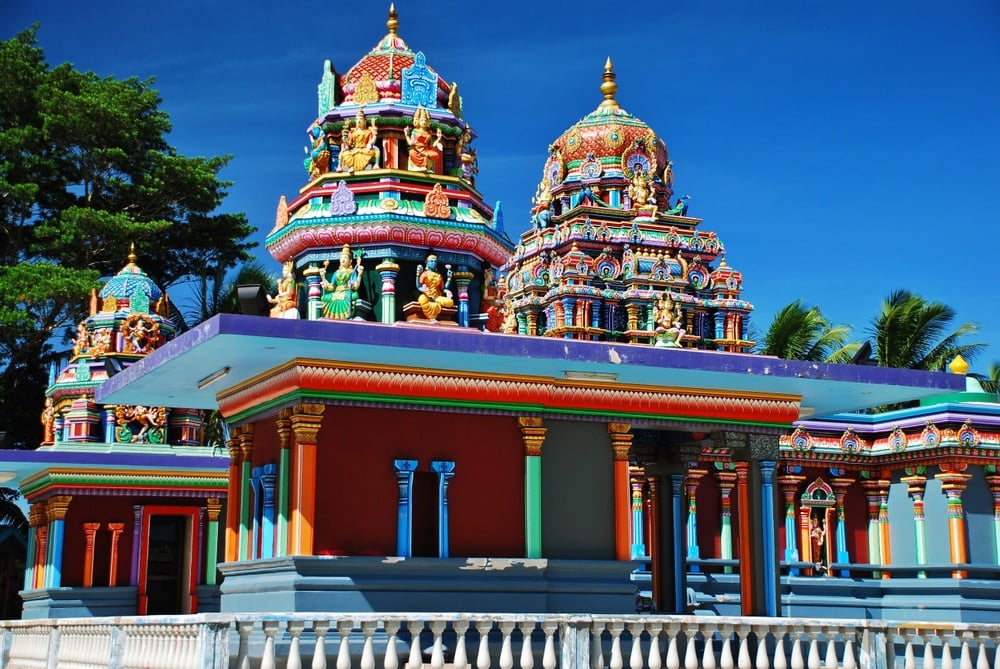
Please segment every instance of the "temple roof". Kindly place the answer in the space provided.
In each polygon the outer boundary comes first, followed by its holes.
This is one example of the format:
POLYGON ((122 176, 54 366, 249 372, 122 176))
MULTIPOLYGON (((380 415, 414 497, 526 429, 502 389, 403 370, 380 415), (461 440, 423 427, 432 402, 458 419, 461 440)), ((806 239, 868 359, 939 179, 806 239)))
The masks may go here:
POLYGON ((111 297, 123 304, 129 304, 135 296, 144 296, 146 303, 152 308, 163 296, 163 292, 153 281, 136 263, 137 258, 133 247, 128 257, 128 263, 101 288, 99 295, 103 304, 111 297))

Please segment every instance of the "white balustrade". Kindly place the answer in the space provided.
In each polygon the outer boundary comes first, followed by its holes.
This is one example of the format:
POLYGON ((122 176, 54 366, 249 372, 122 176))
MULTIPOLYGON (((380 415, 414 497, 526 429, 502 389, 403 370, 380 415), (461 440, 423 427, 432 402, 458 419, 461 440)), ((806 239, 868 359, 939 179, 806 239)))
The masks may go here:
POLYGON ((4 669, 100 669, 175 669, 191 667, 214 669, 327 669, 501 669, 859 669, 1000 669, 1000 625, 767 618, 741 618, 698 616, 630 616, 491 614, 249 614, 43 620, 0 622, 4 669))

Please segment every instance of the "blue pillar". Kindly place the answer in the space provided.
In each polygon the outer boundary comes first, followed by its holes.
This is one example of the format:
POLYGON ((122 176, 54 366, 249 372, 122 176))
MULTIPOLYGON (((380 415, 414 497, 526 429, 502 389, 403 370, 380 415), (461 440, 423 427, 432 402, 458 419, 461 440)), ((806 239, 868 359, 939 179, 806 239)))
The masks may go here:
POLYGON ((262 466, 260 480, 262 491, 262 510, 260 528, 261 536, 260 558, 269 558, 274 556, 276 516, 276 492, 275 487, 278 465, 273 462, 262 466))
POLYGON ((674 544, 673 554, 674 560, 673 578, 674 592, 675 613, 683 613, 686 601, 685 582, 686 569, 684 545, 685 534, 684 530, 683 507, 684 473, 670 474, 672 501, 672 520, 674 544))
POLYGON ((104 429, 105 443, 111 444, 115 442, 115 430, 116 422, 113 408, 104 409, 104 429))
POLYGON ((259 466, 252 469, 249 483, 253 493, 253 505, 249 522, 249 546, 247 552, 247 559, 255 559, 259 558, 258 548, 261 544, 260 540, 261 536, 261 524, 263 501, 263 487, 261 479, 263 471, 263 467, 259 466))
POLYGON ((418 464, 416 460, 401 460, 394 460, 393 465, 399 488, 397 531, 397 557, 412 557, 412 490, 414 474, 418 464))
POLYGON ((774 504, 775 494, 775 482, 774 478, 777 462, 768 460, 760 460, 759 464, 761 475, 761 489, 762 541, 765 548, 763 552, 764 590, 764 602, 766 609, 765 615, 772 617, 777 616, 777 596, 776 585, 778 581, 778 565, 776 553, 771 547, 776 546, 775 508, 774 504))
POLYGON ((447 498, 447 489, 449 481, 454 475, 455 463, 451 461, 431 461, 431 469, 438 474, 438 557, 443 558, 449 557, 448 505, 447 498))

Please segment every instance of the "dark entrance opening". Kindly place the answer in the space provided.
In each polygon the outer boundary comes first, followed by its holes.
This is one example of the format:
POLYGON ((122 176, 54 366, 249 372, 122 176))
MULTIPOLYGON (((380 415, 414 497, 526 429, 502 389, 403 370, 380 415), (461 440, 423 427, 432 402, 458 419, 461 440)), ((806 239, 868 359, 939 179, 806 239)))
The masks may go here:
POLYGON ((185 559, 186 533, 188 518, 184 516, 155 515, 150 517, 146 578, 147 615, 186 613, 184 605, 187 594, 185 590, 185 559))

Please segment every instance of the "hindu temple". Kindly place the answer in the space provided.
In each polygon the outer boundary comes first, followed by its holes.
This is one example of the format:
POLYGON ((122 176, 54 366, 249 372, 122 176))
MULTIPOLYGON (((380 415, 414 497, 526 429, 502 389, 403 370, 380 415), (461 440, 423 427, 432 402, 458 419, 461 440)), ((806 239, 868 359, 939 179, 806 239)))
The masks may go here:
POLYGON ((244 314, 221 314, 178 336, 158 305, 167 298, 137 269, 135 257, 95 298, 68 364, 54 377, 46 410, 47 438, 19 482, 33 507, 26 616, 163 611, 288 612, 481 611, 510 612, 692 612, 719 615, 893 614, 933 581, 935 619, 983 620, 996 610, 996 592, 986 581, 1000 570, 1000 404, 969 385, 960 365, 949 373, 788 361, 752 354, 742 274, 727 263, 723 241, 689 213, 662 135, 624 109, 612 62, 595 55, 594 110, 565 119, 567 130, 537 150, 541 176, 535 195, 525 194, 515 239, 477 188, 476 136, 459 90, 401 37, 398 14, 391 8, 385 36, 348 69, 326 60, 319 75, 317 117, 303 121, 309 143, 299 193, 281 196, 266 246, 282 273, 275 294, 249 289, 244 314), (226 423, 226 453, 203 446, 212 411, 226 423), (173 541, 172 578, 153 573, 154 556, 173 541), (921 406, 886 414, 858 411, 917 399, 921 406), (947 535, 949 551, 929 539, 947 535))

